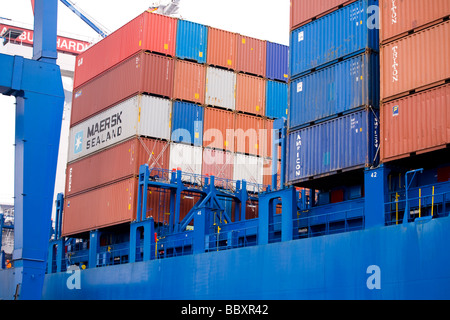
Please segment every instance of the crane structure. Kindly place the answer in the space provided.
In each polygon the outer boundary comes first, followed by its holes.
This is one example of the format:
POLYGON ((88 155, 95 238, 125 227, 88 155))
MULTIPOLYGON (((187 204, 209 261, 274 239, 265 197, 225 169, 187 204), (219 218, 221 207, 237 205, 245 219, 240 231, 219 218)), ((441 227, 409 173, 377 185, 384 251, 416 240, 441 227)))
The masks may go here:
POLYGON ((64 102, 64 95, 60 67, 56 64, 57 54, 57 0, 36 0, 34 10, 34 34, 33 59, 26 59, 20 56, 0 55, 0 94, 16 97, 14 200, 15 211, 14 224, 14 235, 13 268, 0 271, 0 295, 12 299, 35 300, 41 298, 46 268, 48 243, 51 226, 51 216, 64 102))

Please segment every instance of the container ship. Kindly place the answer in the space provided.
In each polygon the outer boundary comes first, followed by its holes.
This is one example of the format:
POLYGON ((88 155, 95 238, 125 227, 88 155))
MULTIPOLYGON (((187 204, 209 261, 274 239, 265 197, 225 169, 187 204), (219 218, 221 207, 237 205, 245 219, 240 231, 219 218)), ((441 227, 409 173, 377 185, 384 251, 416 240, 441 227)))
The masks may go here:
MULTIPOLYGON (((59 300, 268 300, 445 300, 450 298, 450 255, 445 245, 450 239, 450 62, 450 2, 446 0, 394 0, 318 1, 290 0, 290 47, 207 26, 146 11, 76 57, 65 191, 56 201, 56 216, 47 250, 45 273, 36 278, 42 299, 59 300)), ((0 271, 0 297, 10 299, 22 293, 11 275, 13 268, 0 271)))

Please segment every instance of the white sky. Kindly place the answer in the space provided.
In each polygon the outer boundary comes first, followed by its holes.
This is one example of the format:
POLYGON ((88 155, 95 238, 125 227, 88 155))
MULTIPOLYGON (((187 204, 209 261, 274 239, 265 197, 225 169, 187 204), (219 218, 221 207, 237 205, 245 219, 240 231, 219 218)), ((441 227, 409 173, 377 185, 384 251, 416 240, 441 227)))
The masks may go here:
MULTIPOLYGON (((183 19, 257 38, 287 45, 289 44, 289 16, 290 0, 181 0, 179 13, 183 19)), ((13 204, 14 184, 14 148, 15 98, 0 96, 0 203, 8 203, 13 204)), ((156 1, 150 0, 130 0, 126 1, 112 0, 72 0, 76 5, 112 32, 120 27, 144 11, 156 1)), ((75 35, 79 38, 93 39, 99 37, 91 28, 61 3, 58 3, 58 34, 68 36, 75 35)), ((30 0, 15 0, 11 1, 1 0, 0 9, 0 17, 28 24, 32 30, 33 18, 30 0)))

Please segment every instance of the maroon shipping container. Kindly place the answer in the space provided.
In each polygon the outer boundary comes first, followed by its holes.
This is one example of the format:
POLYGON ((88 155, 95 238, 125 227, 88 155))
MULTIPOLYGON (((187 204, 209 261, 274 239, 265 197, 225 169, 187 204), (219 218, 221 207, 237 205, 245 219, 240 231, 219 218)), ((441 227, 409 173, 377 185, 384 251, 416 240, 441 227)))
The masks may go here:
POLYGON ((138 52, 143 51, 155 52, 166 55, 175 56, 177 19, 149 12, 145 12, 140 15, 88 49, 76 57, 76 63, 74 79, 74 88, 76 88, 138 52))
POLYGON ((139 173, 139 167, 143 164, 148 164, 150 168, 156 168, 169 169, 169 158, 170 148, 168 142, 145 138, 134 138, 124 142, 67 165, 66 174, 66 185, 65 196, 69 197, 78 193, 126 178, 137 176, 139 173))
POLYGON ((72 105, 71 126, 75 125, 89 117, 110 107, 134 95, 141 93, 147 93, 168 98, 172 98, 173 94, 174 78, 174 60, 169 57, 142 52, 133 56, 76 89, 73 94, 72 105))
POLYGON ((396 100, 390 102, 383 105, 381 111, 381 160, 385 162, 409 156, 412 153, 422 153, 446 147, 450 142, 450 84, 442 86, 396 100))
POLYGON ((266 79, 264 79, 250 75, 242 74, 237 74, 236 81, 236 111, 241 111, 247 113, 261 116, 265 116, 266 94, 266 79))
POLYGON ((266 76, 266 41, 261 40, 241 35, 237 35, 237 58, 236 69, 237 71, 264 77, 266 76))
POLYGON ((349 4, 357 0, 295 0, 291 0, 290 17, 290 26, 291 30, 293 30, 300 26, 310 22, 315 18, 318 18, 338 9, 341 6, 349 4))
POLYGON ((449 57, 450 47, 450 20, 400 39, 381 47, 381 54, 380 58, 381 70, 381 100, 385 102, 412 93, 413 89, 417 91, 427 89, 442 84, 448 79, 450 79, 450 61, 449 57))
POLYGON ((381 21, 380 34, 380 42, 384 44, 397 38, 405 36, 412 31, 416 31, 436 23, 442 22, 442 19, 450 15, 450 0, 409 0, 405 1, 395 0, 380 0, 380 17, 381 21))
POLYGON ((205 103, 206 68, 206 66, 204 65, 182 60, 175 60, 175 68, 174 89, 173 98, 179 100, 201 104, 205 103))
POLYGON ((265 122, 263 118, 249 115, 245 114, 240 114, 236 114, 235 137, 235 152, 240 153, 258 156, 263 156, 265 147, 264 143, 265 131, 265 122))
POLYGON ((227 110, 209 107, 204 109, 204 119, 203 146, 206 147, 225 150, 229 151, 234 152, 234 140, 235 118, 235 113, 227 110))
POLYGON ((63 236, 68 236, 97 229, 129 222, 135 220, 136 214, 137 184, 138 182, 137 178, 131 178, 122 181, 70 197, 65 199, 62 232, 63 236))
POLYGON ((208 27, 208 39, 207 60, 207 64, 213 66, 217 66, 229 69, 235 70, 236 64, 237 55, 236 42, 237 34, 227 31, 210 27, 208 27))
MULTIPOLYGON (((233 153, 220 150, 205 148, 203 154, 202 175, 216 176, 215 178, 232 180, 233 178, 234 157, 233 153)), ((217 181, 216 186, 221 186, 226 187, 223 181, 217 181)))

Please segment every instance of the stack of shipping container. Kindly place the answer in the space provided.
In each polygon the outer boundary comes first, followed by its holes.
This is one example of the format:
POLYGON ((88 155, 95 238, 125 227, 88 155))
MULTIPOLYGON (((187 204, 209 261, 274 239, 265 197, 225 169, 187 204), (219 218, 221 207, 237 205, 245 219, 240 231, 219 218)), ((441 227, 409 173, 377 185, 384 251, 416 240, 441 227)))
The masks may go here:
MULTIPOLYGON (((66 172, 65 208, 63 222, 63 234, 67 236, 133 221, 136 217, 137 177, 140 165, 148 163, 153 175, 163 176, 163 170, 181 169, 195 177, 210 175, 229 180, 244 180, 261 185, 270 184, 271 164, 271 132, 273 119, 287 115, 288 47, 191 22, 148 12, 145 12, 77 57, 74 82, 68 162, 66 172)), ((169 195, 154 189, 148 196, 148 214, 158 222, 167 221, 169 209, 169 195)), ((189 212, 199 198, 187 193, 182 199, 181 217, 189 212)))
POLYGON ((413 154, 422 154, 448 147, 450 140, 450 61, 449 57, 450 47, 450 0, 417 0, 399 1, 393 0, 387 1, 383 0, 380 4, 381 27, 380 31, 381 71, 381 139, 382 143, 381 154, 381 161, 386 162, 406 158, 413 154))
MULTIPOLYGON (((377 152, 379 145, 378 129, 379 89, 379 31, 374 23, 378 1, 371 0, 345 1, 315 1, 291 0, 289 108, 288 161, 287 180, 289 184, 299 186, 308 186, 308 182, 346 172, 350 174, 377 163, 377 152)), ((338 197, 343 198, 343 193, 339 192, 338 197)))

